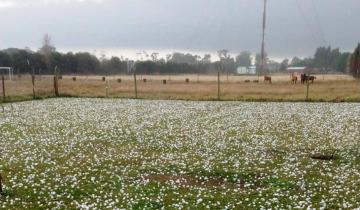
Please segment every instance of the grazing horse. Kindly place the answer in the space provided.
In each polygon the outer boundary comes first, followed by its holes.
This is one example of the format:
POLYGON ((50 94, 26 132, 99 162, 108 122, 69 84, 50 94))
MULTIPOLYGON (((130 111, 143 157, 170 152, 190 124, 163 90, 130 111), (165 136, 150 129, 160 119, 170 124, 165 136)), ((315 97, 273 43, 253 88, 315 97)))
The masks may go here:
POLYGON ((297 76, 292 75, 291 80, 292 85, 293 84, 297 84, 298 78, 297 76))
POLYGON ((264 76, 264 82, 269 82, 269 84, 272 84, 272 80, 271 76, 264 76))
POLYGON ((301 84, 304 84, 306 81, 306 74, 301 74, 301 84))
POLYGON ((310 82, 311 80, 311 83, 314 83, 314 80, 317 78, 314 76, 309 76, 305 74, 301 74, 301 83, 304 84, 307 82, 310 82))
POLYGON ((311 83, 314 83, 314 80, 317 78, 314 76, 308 76, 307 80, 308 78, 308 81, 311 81, 311 83))

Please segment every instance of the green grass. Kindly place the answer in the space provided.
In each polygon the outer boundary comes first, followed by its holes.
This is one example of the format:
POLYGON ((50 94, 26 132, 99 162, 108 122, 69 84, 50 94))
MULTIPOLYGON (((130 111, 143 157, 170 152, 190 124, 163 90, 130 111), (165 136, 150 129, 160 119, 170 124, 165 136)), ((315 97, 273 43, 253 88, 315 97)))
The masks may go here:
POLYGON ((277 103, 221 102, 156 101, 117 99, 56 98, 52 99, 4 104, 5 112, 0 112, 0 171, 4 178, 4 191, 0 196, 0 209, 47 209, 51 208, 70 209, 92 208, 105 209, 123 208, 128 209, 208 209, 250 209, 271 208, 277 209, 325 207, 331 209, 360 207, 359 184, 360 161, 358 151, 360 145, 356 138, 360 136, 359 121, 359 105, 354 103, 335 104, 331 103, 277 103), (313 153, 331 153, 336 150, 336 159, 329 161, 314 160, 309 156, 313 153))

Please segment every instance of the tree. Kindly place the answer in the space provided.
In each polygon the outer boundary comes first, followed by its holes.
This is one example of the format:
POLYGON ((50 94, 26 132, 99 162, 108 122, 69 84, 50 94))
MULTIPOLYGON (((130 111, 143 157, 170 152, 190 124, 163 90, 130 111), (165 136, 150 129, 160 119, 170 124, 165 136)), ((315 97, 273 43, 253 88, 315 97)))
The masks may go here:
POLYGON ((211 62, 211 55, 209 54, 205 54, 203 58, 201 59, 201 63, 206 64, 212 63, 211 62))
POLYGON ((64 62, 63 55, 61 53, 57 52, 52 52, 51 54, 47 56, 48 60, 48 73, 50 74, 54 73, 54 70, 57 66, 57 68, 62 69, 64 68, 64 62))
POLYGON ((63 55, 64 59, 63 57, 64 66, 62 70, 61 68, 61 73, 67 73, 74 74, 78 73, 77 70, 77 61, 75 55, 71 52, 66 53, 68 54, 63 55))
POLYGON ((313 62, 313 66, 319 68, 323 69, 327 69, 330 67, 330 63, 332 51, 330 46, 326 47, 318 47, 314 55, 313 62))
POLYGON ((218 51, 219 61, 216 66, 217 66, 219 71, 225 73, 223 72, 230 73, 235 73, 236 70, 236 66, 234 58, 231 57, 228 50, 224 49, 218 51))
POLYGON ((360 79, 360 42, 357 47, 354 51, 355 52, 351 55, 350 64, 350 71, 353 76, 360 79))
POLYGON ((236 57, 236 64, 239 66, 241 66, 249 68, 249 65, 250 67, 252 62, 251 59, 251 53, 247 51, 243 51, 238 55, 236 57))
POLYGON ((43 38, 42 46, 39 50, 40 53, 46 56, 48 56, 52 53, 56 51, 56 48, 52 45, 51 40, 51 36, 49 34, 45 34, 43 38))
POLYGON ((302 60, 299 58, 295 56, 296 57, 293 57, 291 62, 291 66, 296 67, 302 67, 302 60))
POLYGON ((218 50, 218 56, 220 61, 225 59, 225 60, 230 58, 230 55, 228 54, 229 52, 229 50, 225 49, 221 49, 223 50, 218 50))
POLYGON ((157 62, 158 60, 159 53, 157 52, 153 52, 151 55, 152 60, 153 62, 157 62))
MULTIPOLYGON (((47 67, 45 57, 41 54, 37 52, 35 53, 30 54, 30 58, 31 62, 30 64, 33 71, 37 74, 50 73, 45 71, 47 70, 47 67)), ((53 72, 49 72, 51 73, 53 73, 53 72)))
POLYGON ((93 55, 92 55, 89 53, 78 53, 74 55, 77 61, 77 71, 83 73, 97 73, 100 68, 100 63, 98 59, 93 55))
POLYGON ((45 34, 43 38, 42 45, 43 46, 39 49, 39 53, 45 56, 45 62, 47 66, 48 72, 49 72, 52 67, 51 66, 51 59, 50 61, 51 54, 56 52, 56 48, 52 45, 51 40, 51 36, 49 34, 45 34))
POLYGON ((9 54, 4 52, 0 51, 0 66, 4 67, 8 67, 11 66, 12 60, 9 54))
POLYGON ((289 65, 289 58, 288 60, 287 58, 283 60, 280 65, 280 69, 278 69, 282 72, 285 72, 287 69, 289 65))
MULTIPOLYGON (((24 50, 18 50, 11 54, 11 55, 13 63, 13 66, 17 73, 25 74, 23 73, 31 73, 31 68, 28 63, 27 60, 31 61, 31 54, 28 52, 24 50)), ((31 65, 34 62, 30 62, 31 65)))
POLYGON ((346 73, 348 64, 349 57, 351 57, 351 53, 341 53, 341 54, 337 59, 336 57, 335 64, 335 69, 338 71, 342 71, 340 72, 346 73))
POLYGON ((197 64, 198 62, 198 57, 196 55, 188 54, 190 53, 185 54, 177 52, 176 52, 171 55, 173 56, 167 56, 168 62, 176 63, 181 64, 185 64, 183 63, 190 64, 197 64))

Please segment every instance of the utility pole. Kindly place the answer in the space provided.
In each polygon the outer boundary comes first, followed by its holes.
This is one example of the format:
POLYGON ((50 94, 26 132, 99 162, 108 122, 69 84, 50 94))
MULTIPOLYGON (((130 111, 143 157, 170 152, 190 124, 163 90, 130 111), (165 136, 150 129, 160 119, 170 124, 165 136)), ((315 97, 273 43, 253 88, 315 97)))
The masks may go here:
POLYGON ((261 58, 260 69, 261 73, 264 74, 265 64, 265 37, 266 21, 266 10, 267 0, 264 0, 264 4, 263 19, 262 36, 261 54, 261 58))

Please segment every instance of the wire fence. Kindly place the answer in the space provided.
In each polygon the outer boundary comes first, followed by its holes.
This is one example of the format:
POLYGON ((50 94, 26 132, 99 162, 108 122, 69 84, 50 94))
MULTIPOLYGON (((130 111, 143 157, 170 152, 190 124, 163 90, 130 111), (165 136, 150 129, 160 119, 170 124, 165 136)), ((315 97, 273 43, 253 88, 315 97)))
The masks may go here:
POLYGON ((55 97, 85 97, 118 98, 159 99, 207 100, 241 100, 266 101, 360 101, 360 86, 358 82, 347 75, 332 75, 318 76, 314 83, 309 83, 301 84, 300 81, 296 84, 292 82, 289 75, 278 75, 272 76, 271 81, 265 81, 263 77, 253 76, 241 76, 222 74, 218 73, 213 75, 113 75, 109 76, 87 75, 18 75, 12 80, 2 74, 0 92, 1 90, 2 102, 6 102, 55 97))

